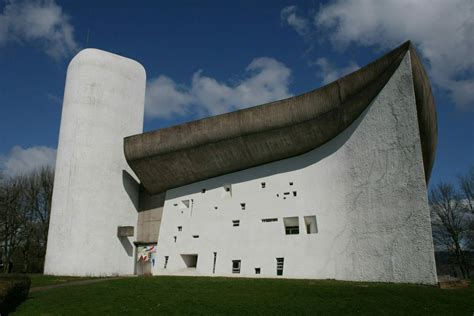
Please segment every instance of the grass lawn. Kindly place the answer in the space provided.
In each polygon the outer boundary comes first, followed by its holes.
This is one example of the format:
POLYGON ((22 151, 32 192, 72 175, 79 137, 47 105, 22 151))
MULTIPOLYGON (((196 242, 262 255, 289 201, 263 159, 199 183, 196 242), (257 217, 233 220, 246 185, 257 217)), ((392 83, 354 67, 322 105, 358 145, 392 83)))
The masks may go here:
POLYGON ((305 314, 309 315, 322 314, 378 314, 474 315, 474 290, 472 283, 468 289, 444 290, 428 286, 349 282, 325 280, 318 281, 306 280, 260 279, 189 277, 139 277, 104 281, 92 284, 72 286, 30 293, 28 300, 17 308, 15 315, 84 315, 111 314, 115 315, 178 314, 212 315, 247 314, 305 314))
POLYGON ((31 280, 31 287, 39 287, 65 283, 75 281, 92 279, 94 277, 81 277, 61 276, 57 276, 38 274, 28 274, 31 280))

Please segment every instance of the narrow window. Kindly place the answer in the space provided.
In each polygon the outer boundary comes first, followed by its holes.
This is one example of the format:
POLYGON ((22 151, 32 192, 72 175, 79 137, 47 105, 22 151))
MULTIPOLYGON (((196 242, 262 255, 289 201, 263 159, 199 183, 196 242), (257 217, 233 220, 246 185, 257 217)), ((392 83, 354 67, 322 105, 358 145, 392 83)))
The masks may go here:
POLYGON ((296 197, 297 195, 297 191, 293 191, 293 196, 296 197))
POLYGON ((233 223, 233 227, 237 227, 240 226, 240 220, 233 220, 232 223, 233 223))
POLYGON ((177 236, 174 236, 174 242, 176 243, 177 240, 177 236))
POLYGON ((285 233, 287 235, 299 234, 299 224, 298 217, 286 217, 282 220, 284 221, 285 233))
POLYGON ((212 272, 214 275, 215 271, 216 265, 217 252, 214 252, 213 255, 214 255, 213 264, 213 268, 212 272))
POLYGON ((232 260, 232 273, 239 274, 241 269, 241 260, 232 260))
POLYGON ((305 225, 307 234, 314 234, 318 233, 318 229, 317 225, 316 216, 304 216, 305 225))
POLYGON ((261 270, 261 268, 255 268, 255 274, 260 274, 261 270))
POLYGON ((193 235, 193 238, 199 238, 199 235, 193 235))
POLYGON ((177 228, 180 233, 182 230, 182 226, 178 226, 177 228))
POLYGON ((277 277, 278 276, 282 276, 283 274, 284 258, 276 258, 277 263, 276 268, 277 277))
POLYGON ((198 255, 196 254, 181 254, 181 256, 187 268, 195 268, 197 267, 198 255))
POLYGON ((265 188, 266 187, 266 183, 265 182, 261 182, 261 188, 265 188))
POLYGON ((284 192, 284 195, 289 195, 291 193, 289 192, 284 192))
POLYGON ((275 222, 279 220, 276 218, 267 218, 260 220, 264 223, 273 222, 275 222))
POLYGON ((168 268, 167 267, 168 262, 169 258, 169 256, 165 256, 164 269, 168 268))
POLYGON ((241 209, 244 210, 246 209, 246 203, 241 203, 240 206, 241 204, 241 209))

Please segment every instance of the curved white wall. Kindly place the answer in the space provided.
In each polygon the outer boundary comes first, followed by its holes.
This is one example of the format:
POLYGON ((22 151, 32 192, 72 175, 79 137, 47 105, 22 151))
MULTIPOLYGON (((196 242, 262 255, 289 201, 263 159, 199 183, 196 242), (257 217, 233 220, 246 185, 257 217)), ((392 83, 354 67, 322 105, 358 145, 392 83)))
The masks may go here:
POLYGON ((138 189, 130 179, 131 170, 126 163, 123 152, 123 138, 133 134, 141 133, 143 128, 144 102, 146 76, 144 68, 138 63, 130 59, 96 49, 85 49, 78 53, 69 64, 63 104, 49 233, 44 273, 59 275, 97 275, 134 274, 133 237, 118 239, 117 234, 117 226, 137 226, 137 211, 134 205, 138 202, 138 189))
POLYGON ((252 277, 276 277, 276 258, 284 257, 284 277, 397 282, 436 283, 436 274, 431 229, 410 60, 408 53, 398 69, 369 107, 348 129, 324 145, 306 154, 170 190, 166 196, 157 248, 155 274, 239 276, 252 277), (285 235, 283 217, 299 216, 300 235, 285 235), (316 214, 319 233, 306 235, 303 217, 316 214), (197 268, 187 268, 180 254, 198 254, 197 268), (241 260, 241 274, 232 274, 232 260, 241 260), (231 183, 232 195, 227 195, 222 187, 231 183), (278 218, 277 222, 261 223, 263 218, 278 218), (193 199, 187 210, 179 202, 193 199), (232 227, 232 220, 240 220, 240 227, 232 227), (214 252, 217 253, 215 270, 213 274, 214 252), (260 268, 260 275, 255 275, 255 268, 260 268), (240 203, 246 203, 245 210, 241 209, 240 203), (165 255, 169 258, 165 269, 165 255), (261 182, 265 182, 265 188, 261 188, 261 182))

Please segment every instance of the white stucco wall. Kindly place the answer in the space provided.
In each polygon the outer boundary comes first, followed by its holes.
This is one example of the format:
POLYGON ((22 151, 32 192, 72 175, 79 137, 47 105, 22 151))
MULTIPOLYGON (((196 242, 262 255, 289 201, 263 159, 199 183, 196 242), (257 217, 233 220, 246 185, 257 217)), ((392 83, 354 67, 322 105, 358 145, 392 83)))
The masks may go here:
POLYGON ((167 192, 158 242, 154 274, 235 276, 254 277, 276 277, 276 258, 284 257, 284 277, 398 282, 433 283, 437 281, 420 141, 409 52, 391 79, 365 112, 345 131, 323 146, 303 155, 174 189, 167 192), (285 235, 283 217, 299 216, 300 235, 285 235), (308 215, 317 215, 318 233, 306 235, 303 218, 308 215), (198 254, 197 268, 186 268, 180 254, 198 254), (232 274, 232 260, 241 260, 241 274, 232 274), (189 208, 183 208, 181 200, 193 200, 189 208), (277 222, 261 223, 264 218, 278 218, 277 222), (224 186, 230 184, 232 194, 225 193, 224 186), (240 227, 233 227, 232 220, 240 220, 240 227), (213 274, 214 251, 217 253, 215 270, 213 274), (256 276, 254 268, 261 268, 261 273, 256 276), (166 269, 164 268, 165 256, 169 257, 166 269), (241 210, 241 203, 246 203, 245 210, 241 210))
POLYGON ((117 226, 137 226, 137 212, 135 206, 138 201, 138 188, 130 181, 132 173, 126 162, 123 152, 123 137, 142 132, 143 126, 145 83, 146 77, 144 68, 138 63, 130 59, 95 49, 85 49, 78 53, 69 64, 67 75, 61 122, 51 216, 45 266, 45 273, 59 275, 95 275, 134 274, 134 256, 133 237, 118 239, 117 234, 117 226))

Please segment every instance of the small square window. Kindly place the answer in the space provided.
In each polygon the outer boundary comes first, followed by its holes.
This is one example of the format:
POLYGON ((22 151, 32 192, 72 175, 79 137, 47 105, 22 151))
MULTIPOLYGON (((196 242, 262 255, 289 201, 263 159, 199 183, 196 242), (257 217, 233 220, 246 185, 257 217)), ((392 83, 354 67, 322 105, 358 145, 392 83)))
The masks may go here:
POLYGON ((239 274, 241 269, 241 260, 232 260, 232 273, 239 274))
POLYGON ((255 274, 260 274, 261 270, 261 268, 255 268, 255 274))
POLYGON ((233 227, 237 227, 240 226, 240 220, 233 220, 232 223, 233 223, 233 227))
POLYGON ((289 182, 289 185, 292 186, 293 186, 293 182, 289 182))
POLYGON ((265 182, 261 182, 261 188, 265 188, 266 187, 266 183, 265 182))

